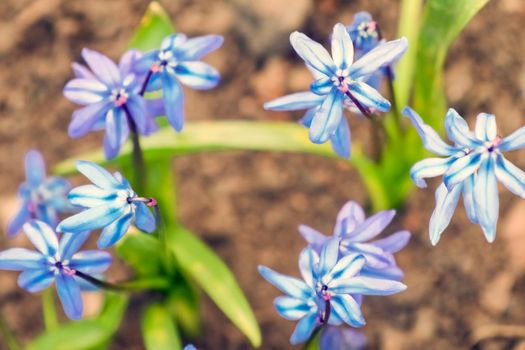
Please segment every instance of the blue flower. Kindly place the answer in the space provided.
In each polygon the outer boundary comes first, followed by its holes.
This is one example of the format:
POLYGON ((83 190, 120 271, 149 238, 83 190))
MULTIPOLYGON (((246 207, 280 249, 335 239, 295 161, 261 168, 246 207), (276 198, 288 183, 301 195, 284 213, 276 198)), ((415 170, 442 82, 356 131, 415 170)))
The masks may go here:
MULTIPOLYGON (((397 266, 394 254, 404 248, 410 240, 410 232, 404 230, 396 232, 384 238, 375 239, 390 223, 396 214, 394 210, 382 211, 366 219, 364 211, 356 202, 350 201, 345 204, 339 212, 332 236, 341 239, 340 250, 341 255, 360 254, 366 258, 366 265, 361 271, 361 275, 398 280, 403 279, 403 271, 397 266)), ((319 253, 326 242, 331 238, 306 225, 301 225, 298 230, 312 248, 319 253)))
POLYGON ((67 200, 66 195, 71 187, 70 183, 66 179, 59 177, 47 177, 46 174, 45 164, 41 154, 35 150, 31 150, 26 154, 25 159, 26 182, 22 183, 19 188, 18 195, 22 200, 22 205, 14 219, 9 223, 7 232, 11 237, 20 231, 24 223, 32 219, 37 219, 45 222, 54 228, 58 222, 58 214, 72 211, 72 207, 67 200))
POLYGON ((337 349, 352 350, 363 350, 366 348, 367 342, 365 335, 362 333, 349 327, 342 327, 328 326, 321 335, 320 340, 320 350, 333 350, 337 349))
POLYGON ((364 54, 370 51, 380 44, 382 40, 377 23, 368 12, 362 11, 355 14, 353 23, 346 28, 354 44, 356 56, 360 57, 364 54))
POLYGON ((205 63, 200 61, 202 57, 222 46, 223 37, 218 35, 207 35, 188 39, 183 33, 177 33, 167 37, 162 41, 160 49, 148 52, 135 66, 135 71, 143 76, 147 85, 147 91, 156 91, 162 89, 165 110, 169 123, 178 131, 182 130, 184 121, 184 98, 181 83, 194 89, 205 90, 216 87, 220 79, 220 75, 217 70, 205 63))
POLYGON ((303 280, 280 274, 264 266, 259 266, 259 271, 265 279, 287 295, 275 298, 274 304, 278 313, 284 318, 295 321, 299 321, 290 339, 291 344, 296 344, 306 341, 311 335, 316 327, 324 324, 340 326, 344 323, 354 327, 361 327, 365 325, 365 321, 360 309, 360 305, 357 299, 362 295, 390 295, 403 291, 407 286, 397 281, 360 276, 360 273, 366 261, 362 255, 352 254, 340 258, 339 251, 339 239, 336 237, 326 242, 319 254, 310 247, 303 250, 299 257, 299 267, 303 280))
POLYGON ((480 225, 488 242, 494 242, 499 212, 499 203, 497 183, 498 180, 513 193, 525 199, 525 173, 510 162, 503 156, 503 152, 519 149, 525 147, 525 126, 504 138, 498 137, 495 116, 491 114, 481 113, 477 116, 475 131, 470 131, 467 122, 453 109, 449 109, 445 121, 445 126, 448 137, 455 145, 446 144, 432 128, 424 123, 420 116, 408 107, 402 112, 410 118, 423 141, 425 148, 443 158, 427 158, 415 164, 409 173, 417 186, 426 187, 425 178, 443 175, 443 183, 435 190, 436 206, 430 221, 430 238, 433 245, 437 244, 442 233, 449 224, 461 195, 470 221, 480 225))
POLYGON ((359 59, 354 62, 354 50, 352 41, 345 27, 341 23, 334 26, 332 37, 332 57, 319 43, 315 42, 302 33, 296 32, 292 33, 290 37, 291 44, 313 74, 315 79, 310 88, 311 92, 306 92, 289 95, 265 104, 265 109, 278 110, 294 110, 309 109, 302 122, 310 127, 310 140, 315 143, 324 143, 330 139, 337 153, 345 158, 350 156, 350 131, 343 115, 343 108, 348 108, 354 111, 357 106, 365 115, 372 111, 380 111, 384 112, 390 110, 390 102, 383 98, 376 89, 365 82, 383 67, 390 64, 400 58, 407 48, 407 39, 403 38, 381 44, 359 59))
POLYGON ((135 226, 141 230, 150 233, 154 231, 156 227, 155 218, 146 204, 151 204, 152 199, 138 197, 129 184, 127 180, 122 177, 120 173, 111 174, 103 168, 94 163, 85 161, 77 161, 77 169, 91 181, 94 185, 85 185, 74 188, 69 192, 68 197, 72 204, 83 207, 88 209, 81 212, 62 221, 56 229, 60 232, 71 232, 75 233, 102 228, 102 233, 98 241, 99 248, 106 248, 112 246, 127 232, 133 220, 135 221, 135 226))
POLYGON ((34 220, 23 225, 23 230, 38 251, 29 250, 24 248, 13 248, 0 252, 0 269, 7 270, 22 271, 18 279, 18 283, 20 287, 30 292, 38 292, 48 287, 55 282, 58 295, 67 316, 71 319, 76 320, 82 318, 83 308, 81 294, 81 279, 76 275, 77 271, 85 274, 96 275, 104 272, 111 265, 111 256, 108 252, 96 251, 87 251, 77 252, 89 236, 89 232, 72 233, 64 233, 59 243, 56 233, 45 222, 34 220))
POLYGON ((104 144, 106 159, 112 159, 118 154, 121 147, 128 138, 130 131, 148 136, 158 128, 153 117, 164 113, 159 108, 159 100, 144 100, 141 94, 141 82, 139 78, 132 70, 135 64, 143 55, 137 50, 130 50, 123 55, 118 66, 107 57, 97 52, 84 48, 81 53, 89 68, 74 62, 73 67, 76 78, 68 82, 64 88, 64 96, 74 103, 85 106, 75 111, 68 132, 70 137, 75 138, 81 137, 91 131, 105 129, 104 144))
POLYGON ((197 349, 194 345, 190 344, 189 344, 185 346, 183 350, 197 350, 197 349))

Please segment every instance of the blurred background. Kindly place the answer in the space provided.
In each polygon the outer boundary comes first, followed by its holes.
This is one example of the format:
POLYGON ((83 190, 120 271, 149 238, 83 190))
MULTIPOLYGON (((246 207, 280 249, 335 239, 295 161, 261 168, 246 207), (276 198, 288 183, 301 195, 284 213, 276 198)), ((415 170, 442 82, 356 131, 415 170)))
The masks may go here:
MULTIPOLYGON (((430 246, 426 229, 434 206, 433 191, 437 183, 433 182, 428 190, 415 190, 388 232, 403 228, 413 231, 412 242, 398 256, 399 265, 405 270, 408 291, 393 297, 366 297, 363 310, 368 323, 364 330, 371 349, 525 349, 525 202, 502 190, 498 238, 493 245, 487 244, 479 228, 469 223, 463 210, 459 209, 436 249, 430 246)), ((191 155, 177 159, 174 171, 178 179, 181 220, 223 256, 239 280, 263 329, 263 349, 291 348, 288 341, 295 323, 279 318, 271 302, 280 293, 259 276, 256 265, 263 264, 287 274, 298 275, 297 257, 304 244, 296 229, 301 222, 330 234, 339 208, 350 199, 367 206, 367 198, 357 173, 346 162, 305 155, 240 152, 191 155)), ((101 145, 102 133, 76 140, 68 139, 67 129, 74 106, 62 97, 62 87, 72 77, 71 62, 79 60, 82 47, 98 50, 116 60, 124 50, 149 2, 140 0, 0 0, 0 188, 1 250, 14 244, 4 234, 7 221, 16 209, 16 188, 23 179, 23 157, 30 147, 41 150, 49 165, 101 145)), ((187 120, 228 119, 297 120, 302 114, 263 111, 262 103, 285 93, 306 90, 312 77, 290 47, 287 35, 297 29, 324 43, 335 23, 351 24, 355 12, 365 10, 375 16, 386 38, 395 39, 399 1, 387 0, 286 0, 199 0, 191 1, 163 0, 162 4, 171 16, 177 29, 191 36, 209 33, 223 34, 226 39, 224 47, 206 58, 224 75, 220 87, 209 92, 186 90, 187 120)), ((521 0, 492 0, 473 20, 454 45, 446 64, 446 89, 449 103, 471 122, 480 111, 497 114, 500 135, 506 135, 525 123, 525 2, 521 0)), ((42 330, 40 299, 17 288, 15 273, 0 273, 0 307, 18 336, 27 340, 42 330)), ((248 342, 211 302, 206 301, 202 309, 204 332, 195 344, 204 349, 250 349, 248 342)), ((140 294, 132 305, 111 349, 143 349, 139 328, 140 301, 150 296, 140 294)), ((367 148, 371 125, 368 121, 349 114, 353 136, 367 148)), ((524 152, 509 157, 521 168, 525 168, 524 152)), ((96 296, 87 296, 87 309, 98 303, 96 296)), ((118 279, 123 273, 116 271, 113 278, 118 279)))

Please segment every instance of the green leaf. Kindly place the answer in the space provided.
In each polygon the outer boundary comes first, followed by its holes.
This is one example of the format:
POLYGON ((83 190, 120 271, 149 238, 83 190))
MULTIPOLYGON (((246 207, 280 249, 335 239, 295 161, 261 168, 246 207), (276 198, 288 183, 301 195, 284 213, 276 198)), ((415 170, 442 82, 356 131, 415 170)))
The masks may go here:
POLYGON ((444 127, 443 122, 447 107, 443 83, 443 69, 448 49, 455 39, 476 13, 489 1, 487 0, 428 0, 425 7, 418 45, 414 98, 414 108, 432 126, 436 129, 442 131, 444 127))
POLYGON ((200 297, 195 289, 185 280, 182 280, 175 283, 169 294, 167 302, 167 308, 169 309, 171 314, 176 320, 181 329, 182 333, 189 338, 196 338, 199 334, 201 330, 200 309, 200 297))
POLYGON ((136 233, 134 234, 128 233, 118 244, 116 249, 117 255, 129 264, 139 276, 144 276, 148 277, 159 276, 163 274, 162 262, 158 253, 160 250, 160 245, 158 239, 149 235, 141 233, 136 233))
POLYGON ((261 343, 261 335, 259 327, 252 310, 245 296, 237 282, 233 274, 223 261, 205 244, 196 236, 184 228, 180 227, 174 228, 169 226, 168 231, 168 242, 175 255, 178 265, 184 274, 192 278, 204 291, 236 326, 243 332, 255 347, 259 347, 261 343))
POLYGON ((147 10, 133 36, 129 46, 130 48, 134 48, 143 51, 147 51, 159 48, 163 38, 173 33, 175 30, 167 13, 158 2, 155 1, 150 3, 147 10))
POLYGON ((164 305, 158 304, 153 304, 148 306, 144 313, 142 321, 142 332, 146 349, 151 350, 168 349, 173 350, 182 349, 182 344, 176 327, 169 313, 164 305))
POLYGON ((399 22, 398 33, 399 37, 406 36, 409 43, 408 49, 401 60, 397 63, 395 68, 396 78, 394 81, 396 95, 397 107, 402 108, 408 104, 410 91, 412 86, 414 75, 416 58, 417 54, 418 38, 423 0, 402 0, 401 4, 399 22))
POLYGON ((127 299, 124 295, 111 294, 107 294, 104 306, 98 318, 78 321, 73 321, 48 331, 42 334, 32 341, 27 347, 28 350, 92 350, 105 348, 118 328, 127 305, 127 299))

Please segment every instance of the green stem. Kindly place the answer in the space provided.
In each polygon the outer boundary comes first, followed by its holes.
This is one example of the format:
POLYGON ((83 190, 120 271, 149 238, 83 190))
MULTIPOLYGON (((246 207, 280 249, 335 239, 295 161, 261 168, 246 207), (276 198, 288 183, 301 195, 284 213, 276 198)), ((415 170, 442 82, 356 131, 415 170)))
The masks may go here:
POLYGON ((310 337, 306 342, 303 347, 303 350, 309 350, 313 343, 320 333, 324 327, 324 323, 323 325, 318 326, 313 332, 310 337))
POLYGON ((130 292, 144 290, 164 290, 169 289, 170 285, 168 281, 162 278, 142 279, 114 284, 100 280, 87 274, 81 272, 77 270, 73 272, 77 277, 81 278, 94 285, 102 289, 107 290, 118 292, 130 292))
POLYGON ((136 192, 143 196, 146 190, 145 186, 146 180, 146 169, 142 149, 140 143, 140 138, 136 124, 132 117, 130 112, 126 105, 123 105, 127 120, 130 131, 132 142, 132 150, 133 168, 135 176, 135 188, 136 192))
POLYGON ((1 333, 6 345, 9 350, 20 350, 22 349, 16 338, 10 329, 2 313, 0 311, 0 333, 1 333))
POLYGON ((55 302, 53 293, 52 289, 48 288, 49 289, 44 290, 42 294, 42 303, 44 323, 47 330, 51 330, 57 328, 58 324, 59 324, 55 306, 55 302))

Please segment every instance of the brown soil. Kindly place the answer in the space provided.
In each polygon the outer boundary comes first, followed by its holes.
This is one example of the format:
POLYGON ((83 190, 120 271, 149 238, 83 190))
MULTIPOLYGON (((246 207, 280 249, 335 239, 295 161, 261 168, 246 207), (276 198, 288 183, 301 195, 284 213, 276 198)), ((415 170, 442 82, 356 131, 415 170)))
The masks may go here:
MULTIPOLYGON (((278 318, 271 301, 280 293, 258 276, 257 264, 265 264, 285 273, 297 275, 297 255, 304 245, 295 228, 302 223, 329 232, 341 205, 350 198, 366 205, 366 194, 356 172, 344 162, 299 155, 237 152, 183 157, 176 164, 183 221, 216 249, 234 271, 252 304, 263 331, 265 349, 291 349, 288 341, 294 323, 278 318)), ((364 311, 368 324, 364 329, 373 349, 468 349, 484 334, 494 334, 496 339, 481 342, 477 349, 525 349, 525 333, 520 327, 513 329, 518 337, 508 337, 509 326, 525 326, 525 271, 524 244, 523 202, 502 190, 499 238, 492 246, 486 243, 479 228, 469 224, 463 210, 459 210, 438 246, 431 249, 426 230, 433 205, 433 193, 430 189, 415 192, 391 229, 406 227, 414 233, 411 243, 399 256, 399 262, 406 272, 407 291, 395 297, 370 297, 365 300, 364 311)), ((12 197, 24 174, 21 160, 28 149, 34 147, 42 151, 50 164, 98 146, 101 135, 91 135, 80 140, 69 140, 66 130, 74 106, 61 96, 62 87, 71 76, 70 62, 78 60, 82 47, 91 47, 117 59, 148 4, 144 0, 123 1, 5 0, 0 2, 0 103, 0 191, 6 197, 12 197)), ((208 58, 221 72, 225 78, 219 88, 210 92, 187 92, 187 120, 221 119, 296 120, 300 115, 264 112, 262 102, 288 92, 307 88, 309 75, 288 45, 288 33, 297 28, 323 41, 336 21, 349 23, 357 10, 369 10, 379 22, 388 37, 394 38, 398 9, 398 1, 274 0, 188 1, 163 1, 178 29, 191 35, 212 32, 226 35, 225 47, 208 58)), ((523 124, 525 112, 525 44, 522 33, 525 16, 525 4, 519 0, 493 0, 473 21, 454 46, 447 62, 446 84, 450 104, 471 121, 481 110, 497 114, 501 134, 505 135, 523 124)), ((2 273, 0 277, 0 305, 18 336, 26 340, 41 329, 39 298, 17 289, 14 274, 2 273)), ((207 299, 202 310, 205 323, 204 335, 194 343, 204 349, 250 349, 249 343, 207 299)), ((142 349, 138 319, 141 306, 139 301, 130 310, 112 349, 142 349)), ((353 134, 366 143, 369 124, 351 116, 353 134)), ((525 168, 523 152, 512 157, 521 168, 525 168)), ((0 248, 13 245, 1 235, 0 248)))

